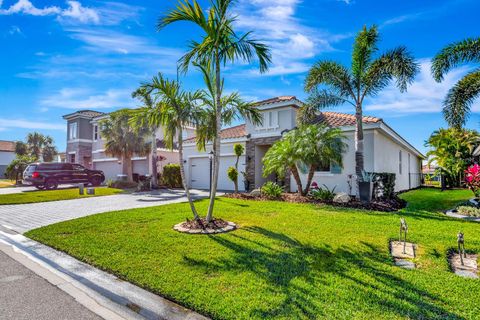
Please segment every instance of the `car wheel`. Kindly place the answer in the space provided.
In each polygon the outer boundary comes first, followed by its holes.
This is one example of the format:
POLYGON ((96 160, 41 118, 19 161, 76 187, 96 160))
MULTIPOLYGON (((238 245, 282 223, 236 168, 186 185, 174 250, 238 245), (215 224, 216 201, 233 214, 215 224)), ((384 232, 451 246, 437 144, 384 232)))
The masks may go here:
POLYGON ((43 185, 35 185, 35 188, 39 189, 37 190, 41 190, 45 189, 45 186, 43 185))
POLYGON ((45 189, 50 190, 57 189, 58 185, 58 183, 54 180, 47 180, 45 183, 45 189))
POLYGON ((91 182, 92 185, 95 186, 99 186, 101 183, 101 178, 99 177, 92 177, 91 182))

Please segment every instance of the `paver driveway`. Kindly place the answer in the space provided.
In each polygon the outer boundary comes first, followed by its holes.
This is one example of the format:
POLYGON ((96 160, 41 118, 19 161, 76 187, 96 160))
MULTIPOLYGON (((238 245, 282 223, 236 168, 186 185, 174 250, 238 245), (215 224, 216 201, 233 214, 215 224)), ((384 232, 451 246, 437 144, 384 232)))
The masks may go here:
MULTIPOLYGON (((120 210, 145 207, 155 206, 187 201, 183 190, 159 190, 147 193, 122 194, 80 199, 38 203, 13 205, 0 205, 0 224, 8 228, 20 233, 43 226, 63 221, 99 213, 120 210)), ((192 190, 191 192, 195 199, 208 197, 208 191, 192 190)))

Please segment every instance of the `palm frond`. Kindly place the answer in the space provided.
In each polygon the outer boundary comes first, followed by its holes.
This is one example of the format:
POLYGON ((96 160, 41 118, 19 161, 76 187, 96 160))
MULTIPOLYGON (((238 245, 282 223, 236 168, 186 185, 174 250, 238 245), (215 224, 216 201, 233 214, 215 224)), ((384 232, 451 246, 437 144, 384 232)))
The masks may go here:
POLYGON ((314 64, 314 65, 310 70, 306 78, 305 85, 305 91, 310 92, 319 86, 324 85, 328 86, 337 91, 340 96, 355 99, 352 86, 352 79, 350 73, 347 68, 336 62, 330 61, 321 61, 314 64))
POLYGON ((362 78, 365 72, 369 67, 372 60, 373 55, 378 49, 377 44, 379 37, 378 30, 375 25, 370 28, 364 27, 362 31, 357 34, 354 45, 352 55, 352 73, 354 81, 358 86, 363 82, 362 78))
POLYGON ((480 38, 469 38, 462 41, 450 44, 441 50, 432 60, 432 64, 431 68, 434 79, 438 82, 442 81, 444 76, 448 71, 462 63, 475 62, 480 62, 480 38))

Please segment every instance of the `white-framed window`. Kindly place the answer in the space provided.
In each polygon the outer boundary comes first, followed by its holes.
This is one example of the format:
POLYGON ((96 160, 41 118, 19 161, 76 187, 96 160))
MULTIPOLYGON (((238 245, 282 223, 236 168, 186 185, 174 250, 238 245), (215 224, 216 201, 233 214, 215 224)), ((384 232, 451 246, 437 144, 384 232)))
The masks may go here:
POLYGON ((93 125, 93 135, 94 141, 97 141, 99 138, 99 129, 98 125, 94 124, 96 125, 93 125))
POLYGON ((257 129, 260 130, 274 129, 278 128, 278 111, 267 111, 262 113, 262 123, 257 126, 257 129))
POLYGON ((402 152, 403 151, 399 150, 399 174, 402 174, 402 152))
POLYGON ((69 124, 69 138, 70 140, 77 139, 77 135, 78 127, 77 122, 73 122, 69 124))

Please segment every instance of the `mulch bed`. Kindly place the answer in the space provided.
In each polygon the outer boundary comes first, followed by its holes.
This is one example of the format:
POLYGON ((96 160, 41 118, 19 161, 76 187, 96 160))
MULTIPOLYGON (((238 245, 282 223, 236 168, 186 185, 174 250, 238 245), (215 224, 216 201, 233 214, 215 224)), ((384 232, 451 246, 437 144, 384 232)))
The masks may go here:
POLYGON ((332 201, 320 201, 295 193, 285 193, 278 199, 270 199, 262 195, 256 196, 245 193, 238 193, 236 194, 233 193, 224 195, 230 198, 247 200, 264 201, 272 200, 283 201, 293 203, 303 203, 326 204, 338 207, 361 209, 388 212, 393 212, 406 207, 406 201, 397 197, 390 199, 375 199, 368 203, 362 202, 354 197, 349 203, 336 203, 332 201))
POLYGON ((208 224, 205 218, 201 218, 197 220, 188 220, 180 225, 183 226, 181 227, 188 229, 219 229, 224 228, 228 226, 228 222, 224 220, 220 219, 214 219, 210 222, 208 224))

